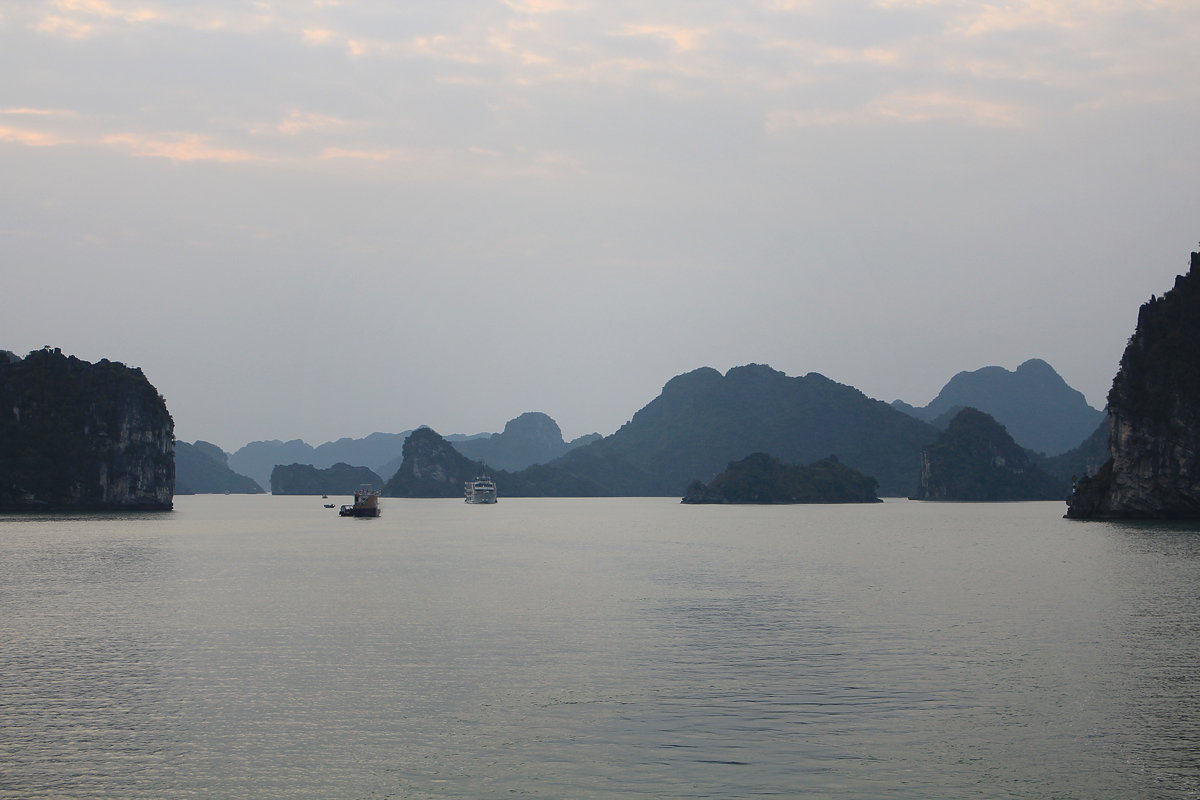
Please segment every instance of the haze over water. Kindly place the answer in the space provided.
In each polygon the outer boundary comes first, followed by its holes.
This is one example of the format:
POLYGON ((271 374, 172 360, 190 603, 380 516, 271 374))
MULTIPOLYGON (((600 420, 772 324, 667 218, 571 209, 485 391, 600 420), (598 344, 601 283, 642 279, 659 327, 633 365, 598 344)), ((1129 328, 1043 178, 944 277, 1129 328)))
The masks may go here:
POLYGON ((1010 797, 1065 798, 1193 797, 1200 788, 1200 530, 1186 526, 1067 522, 1060 503, 749 507, 682 506, 670 498, 505 499, 491 508, 439 500, 387 500, 380 520, 340 520, 314 497, 180 496, 170 515, 0 517, 0 797, 248 797, 261 798, 472 797, 744 797, 752 795, 914 798, 1010 797))

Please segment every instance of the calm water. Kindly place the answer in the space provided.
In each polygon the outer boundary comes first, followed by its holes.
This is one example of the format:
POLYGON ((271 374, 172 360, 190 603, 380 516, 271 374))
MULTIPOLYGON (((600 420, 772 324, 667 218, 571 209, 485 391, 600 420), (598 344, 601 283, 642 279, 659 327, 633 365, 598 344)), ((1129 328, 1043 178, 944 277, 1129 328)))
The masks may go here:
POLYGON ((387 500, 380 520, 339 519, 316 498, 203 496, 179 498, 171 515, 0 518, 0 798, 492 798, 509 797, 1174 798, 1200 793, 1200 530, 1186 527, 1067 522, 1060 503, 975 505, 908 503, 829 507, 692 507, 670 499, 505 499, 490 507, 438 500, 387 500))

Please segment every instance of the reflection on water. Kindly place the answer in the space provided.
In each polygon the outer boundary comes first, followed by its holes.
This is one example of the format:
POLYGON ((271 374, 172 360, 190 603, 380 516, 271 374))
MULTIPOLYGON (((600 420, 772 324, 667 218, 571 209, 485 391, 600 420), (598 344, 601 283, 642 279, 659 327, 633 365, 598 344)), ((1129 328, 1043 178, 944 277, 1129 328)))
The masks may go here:
POLYGON ((961 505, 891 502, 871 507, 689 508, 667 499, 507 500, 487 508, 450 501, 391 501, 379 520, 342 520, 309 497, 178 497, 176 513, 128 517, 0 517, 0 797, 619 797, 741 797, 764 794, 842 797, 1190 797, 1200 790, 1200 598, 1200 533, 1194 526, 1080 523, 1061 520, 1061 503, 961 505))

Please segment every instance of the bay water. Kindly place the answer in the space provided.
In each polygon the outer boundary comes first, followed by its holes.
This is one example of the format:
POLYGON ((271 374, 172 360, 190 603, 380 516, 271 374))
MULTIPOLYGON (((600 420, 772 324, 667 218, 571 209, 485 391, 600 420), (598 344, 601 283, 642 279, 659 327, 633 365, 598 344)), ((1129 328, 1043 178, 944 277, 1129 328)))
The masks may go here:
POLYGON ((845 506, 683 506, 672 498, 512 499, 477 507, 454 500, 386 500, 379 519, 342 519, 315 497, 181 496, 170 514, 0 515, 0 798, 736 798, 762 796, 852 798, 1182 798, 1200 795, 1200 528, 1191 525, 1076 522, 1062 519, 1063 503, 960 504, 899 501, 845 506))

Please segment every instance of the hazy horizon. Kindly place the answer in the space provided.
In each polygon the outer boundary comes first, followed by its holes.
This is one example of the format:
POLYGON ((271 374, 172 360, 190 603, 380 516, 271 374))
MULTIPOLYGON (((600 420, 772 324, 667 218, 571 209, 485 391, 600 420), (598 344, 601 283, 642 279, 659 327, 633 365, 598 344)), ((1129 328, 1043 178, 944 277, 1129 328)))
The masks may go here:
POLYGON ((615 431, 678 373, 762 362, 793 376, 817 372, 881 400, 926 405, 955 373, 1043 358, 1100 409, 1143 301, 1169 290, 1200 238, 1200 49, 1200 5, 1182 0, 1020 0, 1000 6, 963 0, 746 0, 716 3, 531 0, 390 3, 360 0, 231 4, 209 0, 0 0, 0 243, 9 302, 0 325, 0 346, 22 355, 47 344, 92 362, 104 358, 140 367, 168 401, 180 440, 204 439, 232 451, 249 441, 300 438, 311 444, 429 425, 442 433, 495 432, 524 411, 545 411, 568 438, 615 431))

